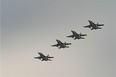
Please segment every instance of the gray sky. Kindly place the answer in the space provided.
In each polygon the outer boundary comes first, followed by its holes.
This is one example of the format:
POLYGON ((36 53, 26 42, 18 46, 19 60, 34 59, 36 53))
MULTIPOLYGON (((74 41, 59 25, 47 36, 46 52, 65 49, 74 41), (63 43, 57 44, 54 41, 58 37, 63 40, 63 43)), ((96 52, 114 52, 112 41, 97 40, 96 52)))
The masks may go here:
POLYGON ((116 77, 116 60, 115 45, 116 47, 115 40, 116 38, 114 34, 116 31, 115 32, 116 18, 115 20, 116 14, 116 4, 114 0, 79 0, 72 1, 72 0, 65 1, 58 0, 60 1, 52 0, 47 1, 45 0, 2 0, 2 7, 1 11, 2 15, 1 20, 2 24, 1 31, 2 29, 1 46, 2 50, 1 54, 1 68, 2 68, 1 72, 1 76, 4 77, 116 77), (93 20, 96 24, 97 22, 105 24, 105 26, 100 30, 95 30, 91 31, 90 29, 84 29, 83 26, 88 25, 88 20, 93 20), (32 57, 38 56, 37 52, 39 51, 46 55, 48 54, 55 57, 52 61, 48 62, 41 62, 40 60, 36 60, 32 57), (55 39, 58 39, 64 42, 70 42, 73 44, 69 47, 71 48, 64 49, 60 49, 51 47, 51 45, 56 43, 55 39), (78 33, 83 33, 87 34, 87 38, 86 36, 84 40, 74 40, 70 38, 66 38, 66 36, 71 34, 71 30, 75 30, 78 33))

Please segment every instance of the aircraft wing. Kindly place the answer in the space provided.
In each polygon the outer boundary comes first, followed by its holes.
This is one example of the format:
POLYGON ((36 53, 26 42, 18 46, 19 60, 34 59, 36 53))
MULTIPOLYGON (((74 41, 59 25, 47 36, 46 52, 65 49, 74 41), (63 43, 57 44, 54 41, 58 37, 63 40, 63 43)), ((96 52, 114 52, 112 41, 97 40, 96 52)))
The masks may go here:
POLYGON ((46 56, 39 52, 37 53, 41 56, 39 57, 44 57, 46 56))
POLYGON ((90 25, 92 25, 92 27, 97 25, 93 22, 91 21, 89 21, 90 25))
POLYGON ((89 24, 92 25, 93 25, 92 21, 88 20, 89 24))

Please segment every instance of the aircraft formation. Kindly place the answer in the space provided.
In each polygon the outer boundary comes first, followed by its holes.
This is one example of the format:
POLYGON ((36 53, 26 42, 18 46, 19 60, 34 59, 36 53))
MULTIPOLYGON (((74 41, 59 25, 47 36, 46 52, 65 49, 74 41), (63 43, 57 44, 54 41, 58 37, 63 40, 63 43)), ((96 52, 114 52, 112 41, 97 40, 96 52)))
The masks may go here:
MULTIPOLYGON (((78 33, 72 30, 71 29, 72 35, 65 36, 68 38, 73 38, 74 40, 79 39, 86 39, 84 37, 88 35, 86 34, 78 33)), ((95 24, 93 21, 89 20, 88 19, 89 25, 85 26, 82 27, 86 28, 90 28, 92 30, 103 29, 99 26, 104 26, 104 24, 98 24, 100 23, 95 24)), ((69 48, 69 45, 71 45, 71 43, 63 42, 57 39, 56 38, 57 44, 51 45, 53 47, 58 47, 58 49, 65 48, 69 48)), ((33 57, 36 59, 40 59, 42 61, 53 61, 50 59, 55 57, 49 56, 49 53, 46 57, 43 53, 39 52, 38 51, 39 56, 37 57, 33 57)))
POLYGON ((49 58, 54 58, 55 57, 50 57, 49 55, 49 54, 46 56, 40 52, 37 53, 41 56, 37 57, 33 57, 36 59, 40 59, 42 61, 51 61, 51 59, 49 58))

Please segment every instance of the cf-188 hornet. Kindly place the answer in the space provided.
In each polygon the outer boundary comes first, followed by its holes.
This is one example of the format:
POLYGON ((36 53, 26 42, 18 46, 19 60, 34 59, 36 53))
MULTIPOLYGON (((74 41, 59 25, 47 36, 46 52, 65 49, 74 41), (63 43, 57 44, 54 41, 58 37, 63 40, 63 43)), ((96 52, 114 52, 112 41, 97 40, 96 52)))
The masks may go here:
POLYGON ((96 24, 90 20, 88 20, 88 21, 90 25, 84 26, 84 28, 91 28, 91 30, 96 29, 102 29, 102 28, 98 26, 104 26, 104 24, 100 24, 98 23, 96 24))
POLYGON ((53 58, 55 57, 51 57, 48 55, 46 56, 44 55, 40 52, 37 53, 41 56, 37 57, 33 57, 36 59, 40 59, 42 61, 53 61, 49 58, 53 58))
POLYGON ((71 43, 65 43, 67 42, 64 43, 59 40, 58 41, 56 38, 57 44, 51 46, 54 47, 55 46, 59 48, 59 49, 62 48, 68 48, 70 47, 65 45, 71 45, 71 43))
POLYGON ((81 36, 87 36, 87 34, 83 34, 81 33, 79 34, 72 30, 71 31, 73 35, 66 36, 69 37, 74 38, 74 40, 79 39, 85 39, 81 36))

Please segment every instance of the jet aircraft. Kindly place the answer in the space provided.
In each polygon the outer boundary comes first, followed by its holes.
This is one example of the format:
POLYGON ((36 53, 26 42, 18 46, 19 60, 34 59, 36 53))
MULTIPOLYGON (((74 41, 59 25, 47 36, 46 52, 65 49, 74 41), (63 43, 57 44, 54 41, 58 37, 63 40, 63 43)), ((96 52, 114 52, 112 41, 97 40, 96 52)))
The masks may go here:
POLYGON ((98 26, 104 26, 104 24, 98 24, 100 23, 95 24, 93 21, 89 20, 88 21, 90 25, 84 26, 84 28, 91 28, 91 30, 96 29, 94 30, 98 29, 102 29, 102 28, 98 26))
POLYGON ((57 44, 51 46, 54 47, 55 46, 59 48, 59 49, 62 48, 68 48, 70 47, 65 45, 71 45, 71 43, 65 43, 67 42, 64 43, 59 40, 58 41, 56 38, 57 44))
POLYGON ((81 36, 87 36, 87 34, 83 34, 81 33, 79 34, 72 30, 71 31, 73 35, 66 36, 69 37, 74 38, 74 40, 79 39, 85 39, 81 36))
POLYGON ((44 55, 40 52, 37 53, 41 56, 35 57, 34 58, 36 59, 40 59, 42 61, 53 61, 49 58, 53 58, 55 57, 51 57, 48 55, 46 56, 44 55))

